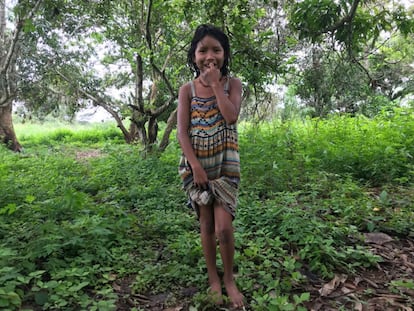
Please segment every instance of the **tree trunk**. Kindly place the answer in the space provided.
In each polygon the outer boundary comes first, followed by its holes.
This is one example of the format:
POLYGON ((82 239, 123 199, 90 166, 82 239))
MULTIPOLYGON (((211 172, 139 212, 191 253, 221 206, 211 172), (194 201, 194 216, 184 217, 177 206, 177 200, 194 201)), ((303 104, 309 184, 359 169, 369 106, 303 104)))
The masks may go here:
POLYGON ((172 131, 176 125, 177 121, 177 109, 175 109, 170 115, 168 119, 166 128, 163 135, 162 139, 160 143, 159 148, 160 151, 164 151, 168 145, 169 143, 169 138, 172 131))
POLYGON ((18 39, 22 28, 22 23, 17 24, 13 37, 8 37, 6 34, 6 9, 4 0, 0 0, 0 83, 0 144, 5 144, 10 149, 16 152, 21 152, 22 148, 17 139, 14 129, 12 119, 12 103, 16 93, 16 68, 15 64, 19 51, 18 39))
POLYGON ((21 152, 22 148, 16 137, 13 125, 12 118, 12 103, 10 100, 9 104, 3 107, 0 107, 0 142, 6 144, 8 148, 16 152, 21 152))
POLYGON ((5 6, 5 0, 0 0, 0 43, 1 47, 0 56, 0 67, 1 71, 0 84, 0 92, 2 92, 0 107, 0 143, 5 144, 10 149, 16 152, 21 152, 22 148, 17 139, 14 129, 12 119, 12 106, 13 96, 8 96, 7 89, 11 83, 8 79, 7 73, 14 71, 14 61, 10 67, 7 67, 4 62, 7 55, 7 50, 5 49, 6 43, 6 34, 5 36, 6 29, 5 6))
POLYGON ((145 126, 146 120, 144 116, 138 111, 134 110, 131 117, 131 122, 129 130, 130 136, 131 139, 129 143, 140 142, 143 146, 147 147, 148 141, 147 132, 145 126))
POLYGON ((156 117, 151 117, 148 122, 148 144, 151 145, 155 143, 157 139, 158 129, 158 125, 156 117))

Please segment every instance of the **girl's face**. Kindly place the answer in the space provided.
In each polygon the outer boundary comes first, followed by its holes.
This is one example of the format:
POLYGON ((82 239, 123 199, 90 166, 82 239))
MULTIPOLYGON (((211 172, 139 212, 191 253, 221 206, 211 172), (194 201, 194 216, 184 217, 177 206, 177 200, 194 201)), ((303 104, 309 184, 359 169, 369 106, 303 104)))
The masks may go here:
POLYGON ((216 68, 221 69, 224 63, 224 50, 222 46, 218 40, 211 36, 208 35, 198 42, 195 52, 194 62, 200 71, 200 72, 204 72, 211 66, 216 68))

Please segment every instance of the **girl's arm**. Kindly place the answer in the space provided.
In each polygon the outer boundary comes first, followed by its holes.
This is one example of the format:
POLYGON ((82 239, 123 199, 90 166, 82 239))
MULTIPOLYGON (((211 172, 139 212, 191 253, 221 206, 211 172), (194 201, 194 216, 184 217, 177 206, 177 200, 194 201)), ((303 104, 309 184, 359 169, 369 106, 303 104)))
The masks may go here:
POLYGON ((239 79, 234 77, 230 78, 229 85, 229 93, 227 96, 224 92, 224 85, 222 81, 220 81, 221 74, 219 69, 213 64, 210 64, 209 69, 205 72, 201 74, 204 81, 206 81, 213 91, 217 101, 219 109, 225 120, 227 124, 232 124, 237 122, 240 111, 241 104, 242 90, 242 85, 239 79))
POLYGON ((182 85, 179 91, 178 100, 177 122, 178 140, 184 155, 189 163, 192 170, 193 176, 193 180, 195 185, 202 188, 206 188, 208 182, 208 178, 206 173, 204 169, 197 158, 193 148, 191 142, 188 131, 190 123, 190 116, 191 94, 191 87, 189 83, 182 85))
POLYGON ((227 124, 232 124, 237 122, 239 116, 241 104, 242 92, 242 86, 241 82, 238 78, 229 78, 229 93, 227 96, 224 92, 224 86, 220 83, 214 84, 213 82, 211 86, 216 97, 217 102, 221 113, 226 121, 227 124))

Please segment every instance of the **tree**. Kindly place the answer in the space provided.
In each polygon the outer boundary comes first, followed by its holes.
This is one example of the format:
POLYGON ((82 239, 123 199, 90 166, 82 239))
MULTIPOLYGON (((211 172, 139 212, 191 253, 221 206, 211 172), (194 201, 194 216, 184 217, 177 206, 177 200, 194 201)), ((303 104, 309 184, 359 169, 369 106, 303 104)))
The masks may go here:
MULTIPOLYGON (((410 83, 406 83, 402 76, 411 77, 414 71, 398 69, 404 67, 403 63, 395 64, 392 71, 385 75, 385 71, 378 71, 384 59, 382 55, 384 49, 393 38, 399 36, 409 41, 413 40, 414 24, 413 13, 399 5, 393 6, 391 2, 376 1, 364 2, 358 0, 334 2, 330 1, 307 0, 289 6, 289 19, 291 28, 296 32, 299 39, 308 41, 309 50, 314 52, 305 55, 303 65, 304 70, 297 81, 298 93, 307 104, 313 108, 314 116, 323 116, 335 110, 353 113, 360 111, 370 103, 372 97, 379 92, 383 92, 384 88, 379 87, 381 78, 393 82, 387 84, 393 89, 388 93, 395 93, 397 89, 402 88, 406 90, 401 94, 408 95, 410 83)), ((405 57, 405 63, 409 58, 405 57)))
MULTIPOLYGON (((153 144, 157 136, 157 119, 174 101, 177 96, 175 91, 166 76, 165 69, 167 61, 162 68, 154 57, 158 51, 154 52, 157 42, 153 39, 156 31, 152 29, 153 21, 153 1, 149 1, 148 6, 142 1, 125 1, 115 4, 109 0, 90 5, 80 1, 44 1, 37 15, 27 23, 26 27, 30 29, 25 38, 26 43, 19 53, 25 50, 27 57, 13 57, 13 63, 7 68, 14 68, 17 61, 22 72, 14 75, 13 85, 14 89, 7 98, 7 105, 11 113, 11 102, 17 97, 24 102, 31 112, 42 110, 47 112, 56 107, 59 100, 65 98, 75 110, 82 106, 78 103, 88 101, 105 108, 115 119, 127 142, 139 140, 145 145, 153 144), (120 61, 129 66, 130 71, 100 76, 93 67, 86 63, 97 56, 92 44, 101 44, 103 40, 111 42, 118 54, 105 55, 104 65, 110 65, 120 61), (133 81, 135 91, 122 103, 106 93, 108 87, 120 87, 131 85, 133 81), (143 81, 147 79, 152 80, 152 91, 147 101, 149 105, 145 108, 143 81), (165 93, 160 93, 161 86, 170 93, 170 98, 160 104, 160 100, 165 93), (129 107, 131 125, 129 131, 123 123, 129 107), (144 127, 148 123, 148 131, 144 127), (72 50, 68 43, 73 44, 72 50)), ((15 11, 18 12, 26 3, 22 1, 17 4, 15 11)), ((157 11, 157 19, 164 15, 157 11)), ((16 27, 16 33, 21 33, 21 28, 16 27)), ((158 1, 157 7, 164 2, 158 1)), ((41 4, 39 0, 37 7, 41 4)))
POLYGON ((21 151, 22 148, 16 137, 12 120, 12 105, 17 93, 16 87, 17 83, 17 75, 16 62, 20 55, 23 32, 26 22, 31 19, 37 10, 41 2, 40 0, 36 1, 32 6, 22 7, 18 12, 14 31, 12 34, 6 27, 6 11, 5 0, 0 0, 0 43, 3 48, 0 51, 0 137, 1 141, 14 151, 21 151))
POLYGON ((368 57, 368 65, 371 70, 371 87, 381 94, 385 96, 390 100, 396 100, 398 99, 414 93, 414 69, 412 65, 414 62, 414 33, 409 36, 398 35, 391 37, 383 45, 379 46, 376 52, 368 57))

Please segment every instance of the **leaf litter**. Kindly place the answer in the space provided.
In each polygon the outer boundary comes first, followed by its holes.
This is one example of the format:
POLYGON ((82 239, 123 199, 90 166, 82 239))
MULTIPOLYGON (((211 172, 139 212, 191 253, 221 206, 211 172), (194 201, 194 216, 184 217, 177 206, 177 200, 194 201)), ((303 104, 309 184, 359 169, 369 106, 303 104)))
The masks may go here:
MULTIPOLYGON (((329 311, 344 310, 367 311, 413 311, 414 297, 414 240, 409 237, 401 238, 393 237, 381 232, 365 233, 365 242, 368 250, 382 259, 375 268, 361 268, 351 275, 339 272, 330 280, 322 280, 315 278, 315 274, 309 274, 307 284, 298 284, 297 292, 310 292, 311 300, 303 304, 309 311, 329 311)), ((191 299, 199 290, 194 287, 184 288, 178 293, 166 293, 155 295, 133 294, 131 290, 133 283, 134 277, 117 280, 114 284, 114 289, 119 297, 117 310, 124 311, 134 308, 151 311, 186 311, 195 310, 191 303, 191 299)), ((244 294, 249 298, 248 292, 244 294)), ((216 310, 229 310, 224 308, 216 310)), ((250 310, 247 306, 245 310, 250 310)), ((213 310, 208 308, 204 310, 213 310)))
POLYGON ((330 311, 341 309, 346 310, 369 311, 413 311, 414 295, 414 242, 411 238, 400 239, 391 237, 383 232, 365 234, 365 242, 369 250, 374 254, 382 258, 375 269, 360 269, 355 275, 348 275, 339 273, 326 283, 314 285, 305 289, 312 292, 313 300, 307 303, 308 310, 315 311, 330 311))

